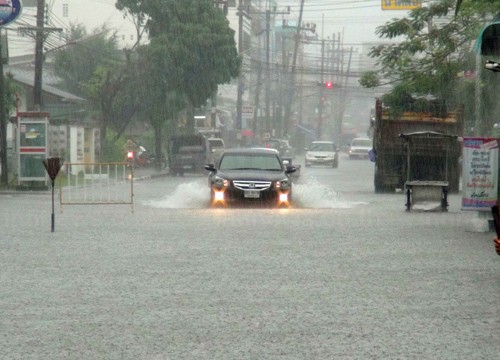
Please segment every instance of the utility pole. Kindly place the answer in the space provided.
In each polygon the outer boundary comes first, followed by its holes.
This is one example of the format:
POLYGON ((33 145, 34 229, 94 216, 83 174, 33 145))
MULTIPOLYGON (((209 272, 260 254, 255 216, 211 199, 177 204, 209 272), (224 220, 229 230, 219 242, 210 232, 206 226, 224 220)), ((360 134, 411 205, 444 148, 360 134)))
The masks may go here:
MULTIPOLYGON (((243 100, 244 84, 243 79, 242 68, 240 68, 240 73, 238 78, 237 91, 237 102, 236 106, 237 110, 236 129, 241 131, 242 127, 242 110, 243 100)), ((238 7, 238 53, 242 61, 243 66, 243 18, 245 14, 243 10, 243 0, 239 0, 238 7)))
POLYGON ((61 32, 62 28, 49 28, 44 26, 45 22, 45 0, 37 0, 37 4, 36 27, 20 27, 18 30, 22 32, 35 32, 35 65, 34 88, 33 98, 34 100, 34 109, 38 111, 42 104, 42 81, 43 59, 43 55, 44 33, 56 31, 61 32))
POLYGON ((304 3, 305 0, 301 0, 300 9, 295 38, 293 57, 290 76, 290 92, 287 103, 285 107, 284 124, 284 135, 288 134, 290 118, 291 116, 291 108, 294 96, 295 96, 295 82, 296 62, 298 50, 300 39, 300 32, 302 29, 301 27, 304 3))
POLYGON ((318 125, 317 132, 318 140, 321 140, 322 133, 323 119, 323 111, 325 98, 324 85, 324 59, 325 45, 325 41, 323 38, 321 41, 321 55, 320 86, 320 99, 318 109, 318 125))
POLYGON ((42 82, 43 56, 43 48, 44 34, 43 34, 45 6, 45 0, 38 0, 37 3, 36 39, 35 42, 35 67, 34 90, 34 106, 35 110, 39 111, 42 104, 41 102, 42 82))
POLYGON ((265 85, 266 89, 265 100, 266 107, 265 114, 265 131, 272 131, 272 126, 270 118, 270 97, 271 89, 270 83, 271 79, 270 58, 270 43, 271 35, 270 37, 271 27, 271 15, 286 14, 290 14, 290 7, 287 8, 287 11, 277 11, 275 6, 272 10, 266 9, 264 12, 260 11, 251 11, 251 13, 265 14, 266 30, 266 43, 265 47, 266 51, 266 80, 265 85))
POLYGON ((266 10, 266 89, 265 108, 266 106, 265 115, 265 129, 267 132, 271 131, 270 110, 270 23, 271 15, 270 10, 266 10))

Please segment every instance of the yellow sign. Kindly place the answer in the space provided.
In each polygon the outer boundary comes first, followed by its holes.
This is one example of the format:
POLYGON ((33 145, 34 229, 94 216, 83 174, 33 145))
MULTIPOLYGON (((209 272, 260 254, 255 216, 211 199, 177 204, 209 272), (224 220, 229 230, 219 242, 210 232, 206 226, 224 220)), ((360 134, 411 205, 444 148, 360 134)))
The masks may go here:
POLYGON ((382 10, 410 10, 421 7, 422 0, 382 0, 381 2, 381 6, 382 10))

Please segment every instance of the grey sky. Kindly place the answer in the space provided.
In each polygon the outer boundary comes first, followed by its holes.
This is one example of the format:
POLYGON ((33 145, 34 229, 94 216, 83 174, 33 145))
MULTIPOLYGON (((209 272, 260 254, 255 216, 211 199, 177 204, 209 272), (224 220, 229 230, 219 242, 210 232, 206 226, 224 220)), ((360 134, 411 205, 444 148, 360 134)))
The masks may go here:
MULTIPOLYGON (((317 32, 320 37, 330 37, 334 34, 343 34, 343 38, 345 45, 359 46, 362 42, 381 40, 375 34, 376 27, 384 24, 394 18, 401 18, 408 14, 408 10, 381 10, 382 0, 304 0, 304 8, 303 23, 312 22, 317 24, 317 32)), ((280 8, 290 6, 290 19, 299 17, 300 7, 301 0, 279 0, 280 8)))

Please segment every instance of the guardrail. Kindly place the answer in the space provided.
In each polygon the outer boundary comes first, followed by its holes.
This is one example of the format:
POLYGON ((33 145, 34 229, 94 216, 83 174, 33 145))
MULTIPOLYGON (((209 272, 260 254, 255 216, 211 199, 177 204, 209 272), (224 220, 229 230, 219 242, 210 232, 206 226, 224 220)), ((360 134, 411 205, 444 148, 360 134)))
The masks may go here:
POLYGON ((133 166, 129 166, 128 162, 121 162, 117 163, 65 163, 61 169, 59 179, 59 194, 61 209, 63 205, 121 205, 119 204, 131 205, 131 210, 133 213, 133 199, 134 195, 133 190, 133 166))

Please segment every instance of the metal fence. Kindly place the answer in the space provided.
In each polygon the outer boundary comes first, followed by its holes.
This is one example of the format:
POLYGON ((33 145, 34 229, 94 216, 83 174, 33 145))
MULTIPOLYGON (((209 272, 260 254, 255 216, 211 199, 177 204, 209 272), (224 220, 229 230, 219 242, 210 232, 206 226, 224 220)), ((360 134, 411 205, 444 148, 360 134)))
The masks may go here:
POLYGON ((133 166, 129 166, 125 161, 118 163, 65 163, 61 169, 59 176, 59 194, 61 209, 63 205, 116 205, 123 204, 130 205, 133 213, 133 166))

